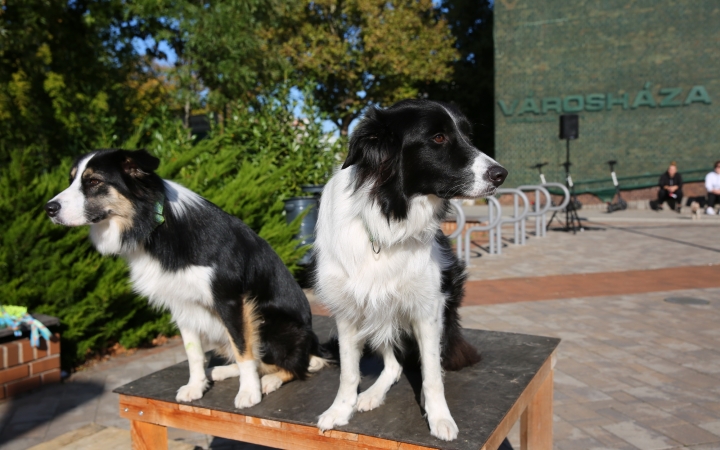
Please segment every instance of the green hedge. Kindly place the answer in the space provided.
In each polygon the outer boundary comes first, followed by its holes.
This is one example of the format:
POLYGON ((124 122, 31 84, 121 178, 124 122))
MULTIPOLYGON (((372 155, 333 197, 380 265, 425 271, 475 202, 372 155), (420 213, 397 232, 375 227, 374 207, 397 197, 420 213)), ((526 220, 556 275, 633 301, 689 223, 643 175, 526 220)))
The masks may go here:
MULTIPOLYGON (((3 231, 0 240, 0 303, 27 306, 30 310, 59 317, 62 324, 63 365, 67 370, 117 342, 128 348, 142 345, 160 334, 173 335, 176 331, 167 314, 149 308, 146 301, 133 293, 128 281, 126 264, 119 258, 101 257, 90 245, 87 227, 70 229, 52 224, 43 211, 43 204, 66 187, 71 159, 64 159, 60 166, 48 169, 35 162, 38 148, 10 149, 11 159, 9 166, 0 168, 0 225, 3 231)), ((161 159, 159 174, 198 192, 228 212, 241 218, 271 244, 291 270, 304 252, 291 237, 298 231, 299 221, 288 227, 283 212, 283 199, 300 194, 300 185, 324 183, 337 163, 341 145, 323 133, 317 117, 310 112, 310 119, 298 124, 291 111, 293 106, 272 103, 259 108, 238 108, 228 114, 222 128, 216 126, 207 138, 197 142, 176 119, 162 112, 146 120, 123 148, 146 148, 161 159)))

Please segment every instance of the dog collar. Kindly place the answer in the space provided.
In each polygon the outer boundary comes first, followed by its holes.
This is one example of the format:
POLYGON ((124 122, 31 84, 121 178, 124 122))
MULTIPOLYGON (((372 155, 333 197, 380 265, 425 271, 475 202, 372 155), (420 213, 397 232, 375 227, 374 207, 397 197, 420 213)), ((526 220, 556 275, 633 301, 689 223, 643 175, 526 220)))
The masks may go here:
POLYGON ((381 250, 381 246, 379 242, 378 243, 378 248, 376 251, 375 247, 375 243, 377 240, 370 231, 365 220, 363 220, 363 224, 371 244, 372 249, 375 254, 379 254, 381 250))
POLYGON ((164 194, 161 194, 161 198, 155 203, 154 208, 154 214, 155 212, 154 218, 156 223, 154 229, 155 229, 165 222, 165 219, 163 214, 164 210, 164 204, 165 198, 164 194))

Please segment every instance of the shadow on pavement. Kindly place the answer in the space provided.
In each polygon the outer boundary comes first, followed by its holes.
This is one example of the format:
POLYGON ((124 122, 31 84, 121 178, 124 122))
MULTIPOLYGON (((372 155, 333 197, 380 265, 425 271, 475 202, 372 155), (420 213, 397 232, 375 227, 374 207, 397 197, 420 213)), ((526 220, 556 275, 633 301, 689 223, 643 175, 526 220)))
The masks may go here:
POLYGON ((100 396, 104 391, 104 386, 98 383, 88 382, 70 382, 44 386, 38 389, 13 398, 1 405, 0 414, 0 446, 27 435, 32 435, 33 431, 66 413, 100 396))
POLYGON ((640 231, 639 228, 641 227, 630 227, 614 226, 606 224, 602 224, 606 227, 622 231, 636 234, 656 239, 680 244, 701 249, 720 253, 720 249, 697 244, 677 239, 661 236, 656 235, 646 232, 640 231))

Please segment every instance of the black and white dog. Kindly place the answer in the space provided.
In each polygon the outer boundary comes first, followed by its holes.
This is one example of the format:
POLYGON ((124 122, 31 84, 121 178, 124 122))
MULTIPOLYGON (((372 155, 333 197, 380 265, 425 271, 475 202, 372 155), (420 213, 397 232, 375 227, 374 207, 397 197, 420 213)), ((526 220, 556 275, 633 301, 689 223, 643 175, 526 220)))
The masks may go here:
POLYGON ((354 411, 368 411, 381 405, 389 388, 399 379, 402 369, 393 352, 409 337, 416 342, 420 357, 423 377, 422 395, 431 434, 443 440, 454 440, 459 432, 445 401, 442 370, 457 370, 479 361, 480 356, 461 334, 457 310, 464 294, 465 268, 452 251, 448 240, 439 229, 448 208, 448 199, 455 197, 479 197, 492 195, 507 175, 507 171, 469 142, 470 124, 458 110, 449 105, 423 100, 405 100, 385 110, 371 109, 353 132, 346 161, 325 187, 319 214, 315 247, 317 261, 316 290, 321 301, 336 319, 339 339, 341 371, 340 387, 333 405, 320 416, 318 425, 323 431, 347 423, 354 411), (383 355, 384 369, 372 387, 358 395, 357 390, 360 379, 359 360, 366 343, 383 355))
POLYGON ((129 265, 131 281, 135 290, 148 298, 152 305, 169 310, 181 333, 188 359, 190 374, 189 383, 178 390, 176 400, 186 402, 201 398, 209 383, 204 366, 204 355, 201 340, 218 347, 220 353, 237 363, 213 368, 210 377, 215 381, 236 376, 240 376, 240 387, 234 403, 237 408, 249 407, 261 402, 262 393, 270 393, 292 379, 301 379, 324 366, 325 360, 319 356, 318 340, 311 327, 312 316, 307 298, 281 260, 268 244, 240 220, 226 213, 197 194, 173 182, 161 179, 155 172, 160 161, 143 150, 133 151, 112 149, 93 152, 77 159, 70 173, 70 186, 46 204, 45 208, 54 223, 69 226, 90 225, 90 238, 99 253, 123 256, 129 265))

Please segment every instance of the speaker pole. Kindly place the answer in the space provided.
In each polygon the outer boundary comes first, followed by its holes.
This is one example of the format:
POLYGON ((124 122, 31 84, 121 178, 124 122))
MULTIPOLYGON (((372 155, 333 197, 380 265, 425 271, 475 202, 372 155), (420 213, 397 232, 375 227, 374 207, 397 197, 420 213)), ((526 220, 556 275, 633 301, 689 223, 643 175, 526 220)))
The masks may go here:
POLYGON ((572 231, 574 235, 578 229, 582 230, 583 229, 579 218, 577 214, 576 203, 577 201, 574 188, 574 184, 572 181, 570 174, 570 168, 571 164, 570 159, 570 139, 566 138, 566 161, 563 165, 565 169, 566 185, 570 193, 570 200, 565 210, 566 216, 564 231, 572 231))
MULTIPOLYGON (((570 173, 570 140, 579 138, 579 116, 576 114, 564 114, 559 117, 560 121, 559 138, 566 140, 566 160, 563 164, 565 171, 565 181, 570 197, 565 210, 566 219, 562 231, 572 231, 574 235, 578 229, 584 230, 577 214, 578 203, 570 173)), ((548 228, 555 215, 555 213, 548 224, 548 228)))

